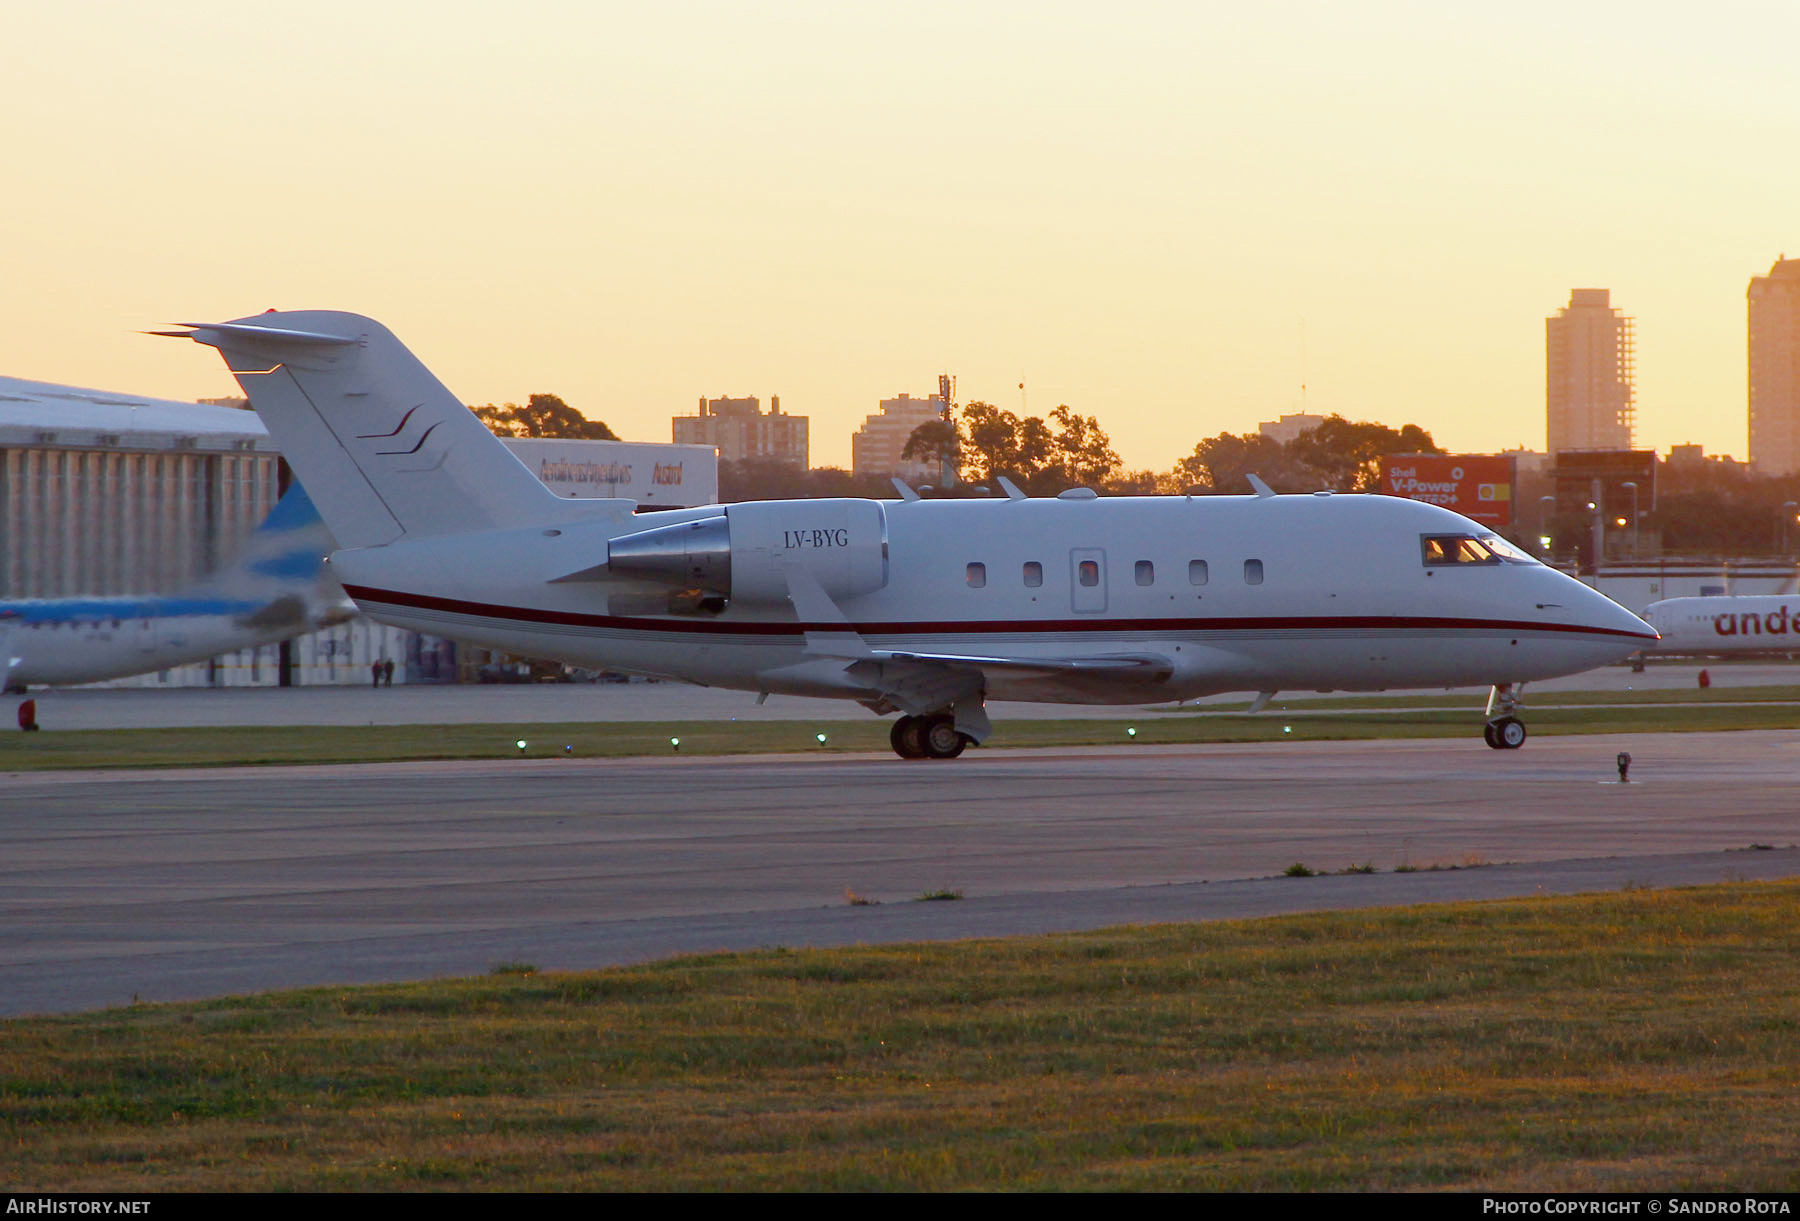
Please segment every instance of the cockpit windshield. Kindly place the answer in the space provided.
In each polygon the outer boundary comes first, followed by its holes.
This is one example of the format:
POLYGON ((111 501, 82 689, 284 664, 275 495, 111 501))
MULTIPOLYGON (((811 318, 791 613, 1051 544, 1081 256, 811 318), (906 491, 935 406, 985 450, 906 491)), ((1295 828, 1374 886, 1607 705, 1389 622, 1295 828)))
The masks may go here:
POLYGON ((1502 563, 1536 564, 1536 560, 1497 535, 1426 535, 1421 537, 1423 564, 1428 567, 1476 565, 1494 565, 1502 563))
POLYGON ((1482 535, 1479 540, 1487 549, 1506 562, 1525 564, 1540 564, 1537 559, 1505 539, 1495 535, 1482 535))

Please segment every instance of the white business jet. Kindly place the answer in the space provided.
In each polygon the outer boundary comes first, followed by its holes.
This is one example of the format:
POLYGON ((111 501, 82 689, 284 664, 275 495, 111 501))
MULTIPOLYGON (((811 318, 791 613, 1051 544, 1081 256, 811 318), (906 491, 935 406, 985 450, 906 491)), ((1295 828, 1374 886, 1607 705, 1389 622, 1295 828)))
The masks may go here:
POLYGON ((268 514, 236 561, 175 594, 0 601, 0 661, 6 691, 24 691, 31 685, 69 685, 129 676, 202 660, 236 650, 277 642, 346 620, 356 611, 331 584, 323 559, 335 545, 303 488, 295 483, 268 514))
POLYGON ((990 735, 987 698, 1086 704, 1165 702, 1236 690, 1259 692, 1258 707, 1279 688, 1366 690, 1493 683, 1486 739, 1498 749, 1523 744, 1517 684, 1609 664, 1656 639, 1644 621, 1453 512, 1396 497, 1330 495, 1104 498, 1082 488, 1051 498, 1028 498, 1008 483, 1006 500, 923 500, 901 486, 901 500, 837 499, 754 502, 636 515, 629 500, 561 500, 542 485, 385 327, 356 314, 279 312, 170 333, 218 348, 293 469, 313 492, 340 546, 330 564, 349 595, 375 620, 513 652, 751 691, 855 699, 879 714, 900 712, 891 741, 902 757, 952 757, 990 735))

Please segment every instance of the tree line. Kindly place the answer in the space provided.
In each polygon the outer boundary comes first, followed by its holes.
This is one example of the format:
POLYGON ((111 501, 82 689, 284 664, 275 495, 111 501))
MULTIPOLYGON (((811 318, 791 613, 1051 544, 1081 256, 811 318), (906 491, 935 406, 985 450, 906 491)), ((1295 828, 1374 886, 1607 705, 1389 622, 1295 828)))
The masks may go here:
POLYGON ((599 440, 621 440, 604 422, 589 419, 555 394, 531 394, 524 405, 512 403, 471 406, 470 410, 497 436, 525 438, 557 438, 599 440))
POLYGON ((1800 475, 1758 475, 1746 464, 1716 459, 1690 463, 1664 462, 1658 470, 1655 506, 1644 506, 1639 525, 1646 539, 1654 533, 1661 553, 1688 555, 1792 555, 1800 544, 1800 475))
MULTIPOLYGON (((1379 458, 1387 453, 1442 453, 1427 432, 1411 423, 1398 430, 1373 422, 1352 422, 1336 415, 1285 444, 1259 433, 1218 435, 1201 441, 1168 471, 1126 469, 1097 418, 1061 404, 1046 417, 1022 416, 979 400, 917 427, 905 446, 904 457, 941 465, 947 455, 964 494, 1006 476, 1029 495, 1052 495, 1078 486, 1113 495, 1243 493, 1248 487, 1247 476, 1255 473, 1277 491, 1373 491, 1379 486, 1379 458)), ((861 475, 831 467, 805 469, 771 459, 720 462, 720 488, 722 501, 840 496, 887 496, 894 490, 887 475, 861 475)), ((498 436, 618 440, 606 423, 588 419, 555 394, 531 394, 525 404, 471 406, 471 410, 498 436)))
MULTIPOLYGON (((1283 443, 1259 432, 1206 437, 1168 470, 1126 470, 1098 419, 1061 404, 1046 417, 1022 416, 978 400, 915 429, 906 446, 905 457, 940 464, 948 454, 960 487, 934 494, 971 494, 1005 475, 1030 495, 1051 495, 1078 486, 1113 495, 1182 494, 1243 494, 1253 473, 1278 492, 1370 492, 1380 489, 1380 457, 1396 453, 1443 453, 1428 431, 1409 423, 1397 429, 1376 422, 1348 420, 1337 415, 1283 443)), ((1656 503, 1643 509, 1641 528, 1666 554, 1776 554, 1800 549, 1800 476, 1759 476, 1744 464, 1714 459, 1690 464, 1665 463, 1659 470, 1656 503)), ((890 478, 828 467, 803 469, 767 458, 720 463, 720 500, 893 496, 890 478)), ((606 423, 588 419, 555 394, 531 394, 525 402, 470 408, 499 436, 618 440, 606 423)), ((1585 517, 1556 522, 1564 535, 1585 530, 1585 517)))
POLYGON ((1052 495, 1078 485, 1111 494, 1239 494, 1248 489, 1248 476, 1255 473, 1277 492, 1332 491, 1367 492, 1380 487, 1380 457, 1394 453, 1442 453, 1428 432, 1411 423, 1397 430, 1375 422, 1351 421, 1335 415, 1285 443, 1260 433, 1224 434, 1204 439, 1167 471, 1125 469, 1098 420, 1061 404, 1045 418, 1019 415, 976 401, 947 419, 921 424, 907 441, 904 457, 939 462, 950 456, 963 483, 984 484, 1004 474, 1030 495, 1052 495))

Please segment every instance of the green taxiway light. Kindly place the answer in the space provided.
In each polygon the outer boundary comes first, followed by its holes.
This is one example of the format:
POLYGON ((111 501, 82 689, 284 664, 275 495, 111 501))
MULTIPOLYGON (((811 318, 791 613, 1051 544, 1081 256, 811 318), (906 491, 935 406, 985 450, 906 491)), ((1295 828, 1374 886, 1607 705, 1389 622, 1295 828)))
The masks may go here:
POLYGON ((822 732, 815 734, 816 741, 822 746, 827 743, 827 735, 822 732))
POLYGON ((672 748, 675 752, 679 752, 680 746, 680 739, 677 737, 671 737, 669 740, 672 748))

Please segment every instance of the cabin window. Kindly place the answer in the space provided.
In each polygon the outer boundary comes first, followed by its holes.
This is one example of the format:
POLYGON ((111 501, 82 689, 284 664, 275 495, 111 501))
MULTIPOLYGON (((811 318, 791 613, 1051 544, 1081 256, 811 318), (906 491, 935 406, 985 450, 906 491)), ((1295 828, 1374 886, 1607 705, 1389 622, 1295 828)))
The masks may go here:
POLYGON ((1244 581, 1250 585, 1260 585, 1264 579, 1264 569, 1263 562, 1259 559, 1247 559, 1244 563, 1244 581))
POLYGON ((1041 587, 1043 583, 1043 570, 1041 562, 1032 561, 1023 563, 1023 583, 1026 587, 1033 588, 1041 587))
POLYGON ((1084 587, 1096 587, 1099 583, 1099 566, 1097 561, 1091 560, 1081 560, 1077 566, 1078 583, 1084 587))
POLYGON ((1136 584, 1140 586, 1149 586, 1154 584, 1154 566, 1152 561, 1146 560, 1140 560, 1135 563, 1134 572, 1136 584))
POLYGON ((985 563, 973 562, 967 565, 966 578, 968 586, 972 588, 982 588, 986 585, 985 563))
POLYGON ((1191 585, 1199 586, 1207 584, 1208 579, 1208 565, 1206 560, 1195 559, 1189 561, 1188 570, 1188 578, 1191 585))

